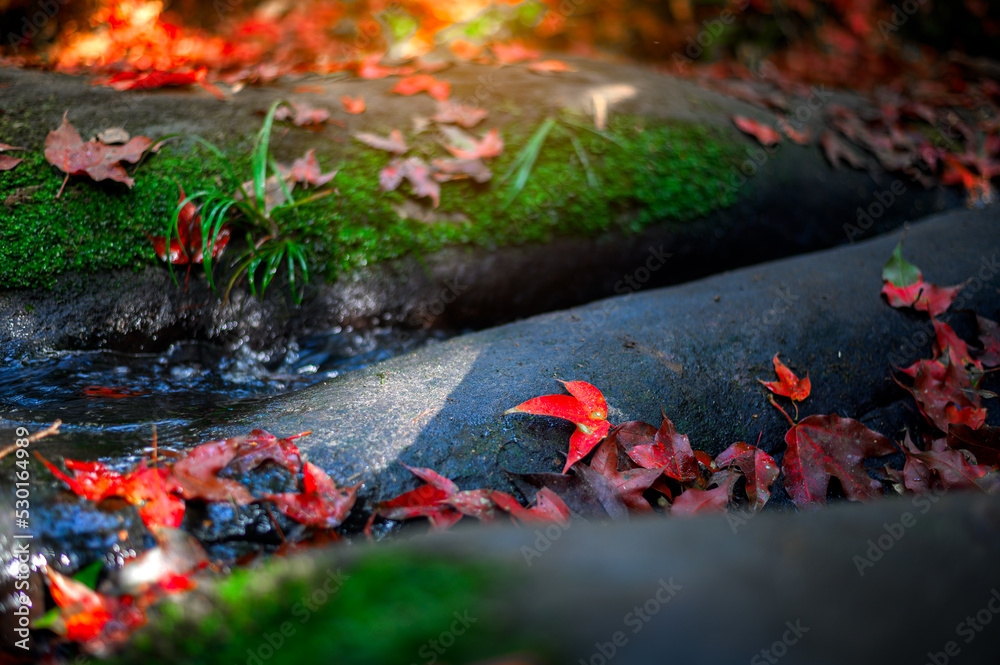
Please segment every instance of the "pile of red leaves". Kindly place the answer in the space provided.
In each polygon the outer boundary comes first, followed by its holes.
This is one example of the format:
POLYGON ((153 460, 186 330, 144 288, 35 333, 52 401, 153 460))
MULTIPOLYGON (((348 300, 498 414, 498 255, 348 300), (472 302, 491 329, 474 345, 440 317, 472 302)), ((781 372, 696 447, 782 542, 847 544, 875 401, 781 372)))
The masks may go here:
MULTIPOLYGON (((801 509, 826 502, 834 477, 848 500, 868 501, 892 492, 922 492, 991 487, 983 477, 1000 469, 1000 439, 997 428, 986 426, 982 396, 994 396, 978 387, 986 370, 1000 367, 1000 326, 979 316, 980 350, 975 353, 940 316, 948 310, 962 286, 940 287, 924 281, 920 270, 903 259, 900 243, 883 270, 883 293, 892 307, 910 307, 930 314, 936 335, 932 359, 920 360, 900 372, 913 380, 909 386, 897 381, 914 396, 920 412, 935 431, 923 435, 920 447, 908 435, 897 444, 855 420, 834 415, 811 415, 795 422, 772 400, 790 421, 780 465, 769 453, 739 441, 715 457, 692 447, 687 436, 679 434, 665 415, 659 428, 637 421, 614 426, 607 421, 607 406, 601 391, 584 382, 564 382, 569 395, 550 395, 529 400, 507 412, 557 417, 575 423, 563 474, 534 474, 534 481, 546 475, 571 506, 584 496, 600 504, 600 513, 616 519, 630 512, 649 512, 656 505, 669 503, 669 513, 682 516, 731 509, 738 515, 760 510, 770 497, 772 484, 780 478, 792 502, 801 509), (864 461, 902 453, 905 460, 902 470, 883 464, 880 472, 872 474, 864 461), (736 490, 742 476, 742 493, 736 490), (593 452, 588 466, 582 463, 593 452)), ((798 403, 808 398, 812 386, 808 376, 801 380, 775 356, 773 362, 779 381, 761 382, 773 393, 798 403)))

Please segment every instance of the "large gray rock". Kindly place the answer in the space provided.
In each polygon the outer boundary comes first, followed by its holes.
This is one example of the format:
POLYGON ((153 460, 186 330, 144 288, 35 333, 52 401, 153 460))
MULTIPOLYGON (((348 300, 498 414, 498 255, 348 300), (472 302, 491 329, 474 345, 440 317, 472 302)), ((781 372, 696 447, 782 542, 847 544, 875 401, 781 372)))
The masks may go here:
MULTIPOLYGON (((344 482, 364 481, 363 497, 385 499, 416 483, 399 462, 436 469, 468 488, 508 485, 502 470, 546 471, 560 468, 573 425, 540 417, 503 415, 504 411, 534 396, 563 392, 556 379, 589 381, 605 393, 612 423, 639 420, 657 423, 662 407, 680 431, 689 434, 694 447, 717 453, 735 441, 757 442, 771 453, 783 451, 787 421, 769 405, 759 379, 774 379, 771 359, 776 352, 800 375, 810 374, 814 388, 799 413, 849 416, 890 437, 901 437, 901 427, 921 424, 912 397, 890 380, 890 364, 904 366, 931 353, 926 316, 890 308, 880 295, 882 269, 901 233, 859 244, 739 270, 681 286, 630 294, 460 337, 306 389, 214 416, 227 424, 209 428, 205 435, 237 434, 261 426, 281 436, 311 430, 299 443, 310 459, 344 482)), ((999 314, 1000 209, 982 211, 947 214, 913 225, 905 240, 905 256, 924 270, 926 280, 942 285, 966 284, 947 319, 968 337, 969 307, 992 319, 999 314)), ((633 268, 637 276, 646 268, 640 263, 633 268)))

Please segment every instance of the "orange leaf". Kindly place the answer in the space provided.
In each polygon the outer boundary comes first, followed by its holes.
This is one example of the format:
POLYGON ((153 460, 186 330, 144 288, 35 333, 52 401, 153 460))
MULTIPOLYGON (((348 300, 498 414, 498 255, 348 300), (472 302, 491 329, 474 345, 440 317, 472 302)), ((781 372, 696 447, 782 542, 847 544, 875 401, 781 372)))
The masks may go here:
POLYGON ((346 112, 352 114, 358 114, 363 113, 366 109, 365 99, 361 96, 355 98, 345 95, 340 98, 340 100, 346 112))

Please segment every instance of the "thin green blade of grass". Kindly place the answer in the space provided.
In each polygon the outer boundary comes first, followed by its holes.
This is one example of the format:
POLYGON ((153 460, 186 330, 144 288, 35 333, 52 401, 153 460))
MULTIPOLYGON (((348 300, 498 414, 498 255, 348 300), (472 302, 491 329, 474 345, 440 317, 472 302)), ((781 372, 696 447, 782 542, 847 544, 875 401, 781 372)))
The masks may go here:
POLYGON ((282 99, 273 103, 266 114, 264 122, 255 140, 251 158, 253 182, 257 208, 263 211, 266 191, 266 184, 269 155, 269 140, 275 114, 278 108, 285 103, 282 99))
POLYGON ((203 215, 201 224, 203 265, 210 287, 215 291, 214 279, 212 271, 212 261, 218 237, 226 220, 227 212, 237 203, 233 200, 220 197, 213 202, 213 207, 208 215, 203 215))
POLYGON ((592 168, 588 157, 580 141, 574 134, 570 133, 570 139, 587 177, 588 184, 593 188, 598 187, 598 182, 592 168))
POLYGON ((508 197, 500 209, 505 210, 517 197, 527 183, 547 136, 556 125, 556 121, 552 118, 548 118, 536 131, 518 154, 509 170, 501 180, 501 184, 507 181, 511 175, 515 175, 515 179, 508 197))

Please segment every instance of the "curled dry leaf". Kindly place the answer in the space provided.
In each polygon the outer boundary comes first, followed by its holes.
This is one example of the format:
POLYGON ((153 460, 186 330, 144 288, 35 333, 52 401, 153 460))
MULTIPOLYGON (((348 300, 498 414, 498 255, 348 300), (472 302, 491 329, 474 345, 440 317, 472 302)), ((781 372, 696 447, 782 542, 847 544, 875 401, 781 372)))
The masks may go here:
POLYGON ((653 435, 650 443, 640 442, 647 430, 643 428, 630 427, 631 433, 630 440, 639 444, 626 447, 627 455, 644 469, 662 469, 663 474, 684 483, 696 481, 700 476, 698 462, 687 436, 679 434, 671 421, 664 416, 661 426, 653 435))

